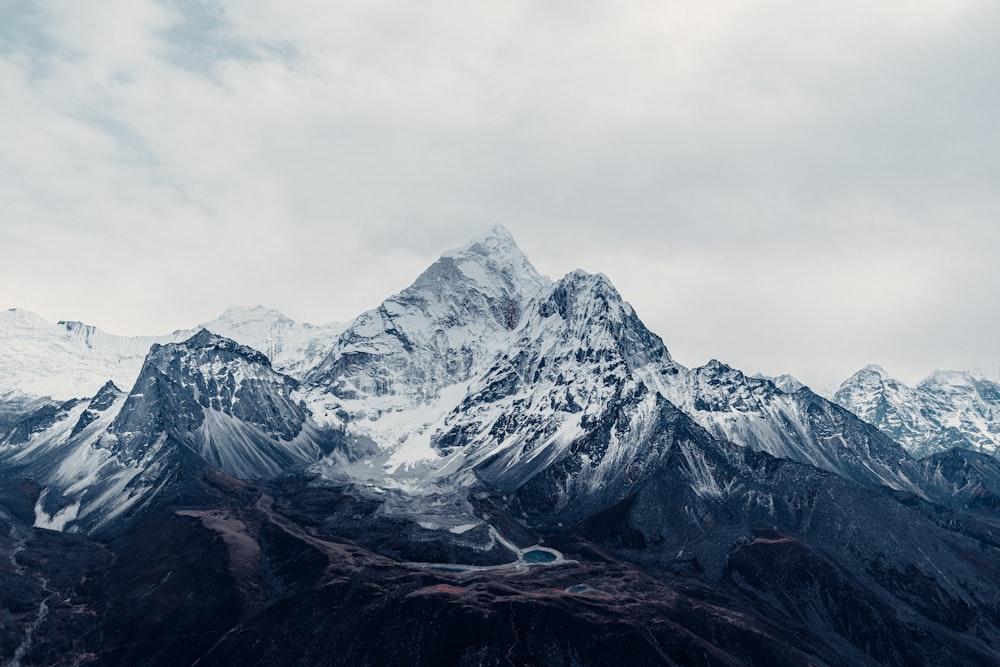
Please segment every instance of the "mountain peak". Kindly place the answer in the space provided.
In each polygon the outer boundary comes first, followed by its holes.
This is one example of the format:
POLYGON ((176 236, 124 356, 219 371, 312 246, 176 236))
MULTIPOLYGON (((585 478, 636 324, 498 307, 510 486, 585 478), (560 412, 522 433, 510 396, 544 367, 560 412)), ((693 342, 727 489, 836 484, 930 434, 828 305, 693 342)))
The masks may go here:
POLYGON ((634 312, 604 273, 591 274, 579 268, 568 273, 554 285, 548 298, 541 308, 542 315, 547 316, 558 312, 565 319, 598 317, 603 318, 610 317, 617 321, 634 317, 634 312))
POLYGON ((101 388, 98 392, 98 395, 109 392, 120 393, 121 389, 117 386, 113 380, 108 380, 101 388))
POLYGON ((602 273, 591 273, 581 268, 577 268, 567 273, 562 280, 569 283, 583 283, 595 286, 600 288, 613 290, 617 295, 617 290, 607 276, 602 273))
POLYGON ((517 327, 528 304, 552 283, 538 273, 505 229, 496 225, 483 236, 460 248, 448 251, 418 276, 411 286, 385 300, 379 307, 361 314, 341 334, 338 345, 310 375, 345 396, 385 395, 397 392, 422 399, 435 396, 442 387, 469 378, 474 368, 492 358, 498 343, 517 327))
POLYGON ((248 321, 271 320, 279 321, 289 319, 281 311, 258 304, 254 306, 237 306, 228 308, 217 317, 215 321, 244 323, 248 321))
POLYGON ((544 288, 551 284, 551 280, 539 274, 518 246, 508 231, 501 226, 494 226, 484 235, 461 247, 444 252, 439 259, 418 276, 412 285, 399 294, 387 300, 386 304, 399 300, 408 301, 412 299, 451 302, 458 298, 465 300, 470 290, 492 299, 510 300, 522 304, 536 295, 544 288))
POLYGON ((209 347, 215 345, 224 338, 215 334, 205 328, 200 328, 193 336, 181 342, 184 346, 195 349, 209 347))
POLYGON ((441 257, 416 281, 415 286, 427 275, 432 275, 439 282, 444 275, 471 280, 481 286, 489 286, 499 280, 507 284, 523 295, 529 297, 552 282, 540 274, 519 247, 510 232, 500 225, 494 225, 484 234, 474 239, 465 245, 442 253, 441 257))
POLYGON ((860 385, 869 386, 883 386, 887 384, 898 385, 903 385, 890 374, 881 366, 876 364, 868 364, 856 372, 849 378, 843 382, 837 391, 842 392, 850 390, 850 388, 860 385))
POLYGON ((702 368, 715 372, 728 372, 734 370, 731 366, 715 358, 711 358, 702 368))
POLYGON ((949 381, 958 381, 963 382, 971 378, 972 374, 968 371, 945 370, 937 369, 926 378, 930 380, 949 381))
POLYGON ((214 333, 203 327, 199 331, 189 338, 178 343, 173 343, 165 345, 155 345, 151 348, 150 357, 158 351, 169 356, 181 349, 191 351, 210 351, 214 350, 228 352, 244 358, 255 363, 260 363, 270 368, 272 364, 266 355, 255 349, 241 344, 231 339, 214 333))
POLYGON ((468 252, 477 252, 503 250, 511 250, 521 253, 512 234, 506 228, 499 224, 493 224, 486 232, 470 240, 465 246, 444 252, 445 257, 468 252))
POLYGON ((50 322, 32 311, 21 308, 10 308, 0 313, 0 323, 10 323, 34 325, 50 325, 50 322))
POLYGON ((771 380, 779 389, 786 393, 792 394, 807 386, 791 374, 784 374, 771 378, 765 378, 771 380))
POLYGON ((943 370, 939 369, 934 371, 924 380, 919 384, 922 386, 942 386, 953 385, 958 386, 971 385, 974 381, 972 374, 966 371, 950 370, 943 370))

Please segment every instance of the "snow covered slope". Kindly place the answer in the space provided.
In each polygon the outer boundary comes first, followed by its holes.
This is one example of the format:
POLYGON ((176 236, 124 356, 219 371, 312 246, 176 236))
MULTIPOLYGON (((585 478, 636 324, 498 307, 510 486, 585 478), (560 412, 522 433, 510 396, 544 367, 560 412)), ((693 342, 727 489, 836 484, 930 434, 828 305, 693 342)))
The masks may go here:
POLYGON ((75 322, 51 323, 32 313, 20 308, 0 312, 0 393, 16 392, 22 395, 64 400, 93 395, 109 380, 121 387, 131 387, 151 345, 179 340, 185 337, 181 332, 165 336, 129 337, 110 334, 94 327, 75 322))
POLYGON ((917 391, 890 375, 881 366, 869 365, 859 371, 841 385, 835 395, 834 400, 897 440, 909 450, 914 451, 916 442, 934 430, 930 422, 922 413, 921 398, 917 391))
POLYGON ((95 327, 76 322, 51 323, 28 311, 15 309, 0 312, 0 401, 12 405, 18 402, 27 403, 39 397, 49 397, 57 401, 93 395, 109 380, 127 391, 132 386, 151 346, 185 340, 203 328, 259 350, 270 358, 275 367, 293 376, 301 375, 318 363, 332 347, 344 325, 332 324, 320 326, 296 323, 277 311, 258 306, 251 308, 233 308, 197 328, 180 330, 167 335, 130 337, 110 334, 95 327))
POLYGON ((848 411, 803 387, 792 393, 783 392, 767 379, 746 376, 740 371, 714 360, 702 367, 683 370, 661 391, 672 401, 715 436, 782 458, 803 462, 865 484, 883 484, 892 488, 915 490, 906 474, 900 472, 900 464, 910 458, 898 444, 848 411))
MULTIPOLYGON (((777 388, 786 393, 793 393, 806 386, 806 385, 790 374, 785 374, 775 377, 769 377, 761 375, 756 375, 753 377, 770 380, 777 388)), ((817 392, 819 395, 824 396, 823 392, 817 392)))
POLYGON ((14 390, 7 390, 0 393, 0 438, 4 437, 13 426, 24 417, 47 404, 53 403, 50 399, 27 394, 14 390))
POLYGON ((526 305, 549 281, 538 274, 502 227, 494 227, 489 234, 465 247, 444 254, 407 289, 360 316, 344 330, 336 348, 309 377, 312 382, 326 386, 330 392, 345 399, 395 396, 403 403, 434 399, 442 388, 470 378, 494 354, 505 346, 526 305))
POLYGON ((351 432, 376 443, 380 450, 404 449, 399 460, 433 456, 427 446, 436 424, 462 401, 470 383, 485 371, 496 355, 506 350, 531 300, 551 282, 537 273, 505 229, 495 226, 486 235, 459 249, 446 252, 407 288, 375 309, 360 315, 341 335, 333 352, 306 378, 313 389, 308 402, 321 422, 336 424, 351 423, 351 432))
POLYGON ((834 397, 836 401, 898 441, 915 456, 921 457, 956 447, 1000 456, 1000 385, 985 377, 967 371, 937 371, 913 388, 890 376, 879 366, 868 366, 844 382, 834 397))
POLYGON ((294 395, 298 382, 272 369, 268 359, 261 353, 204 330, 182 343, 153 347, 144 364, 140 377, 108 432, 117 438, 111 447, 123 462, 139 461, 149 451, 159 446, 159 438, 165 435, 189 447, 205 460, 227 473, 242 478, 271 477, 304 462, 318 459, 320 452, 304 431, 308 415, 294 395))
POLYGON ((495 359, 489 371, 470 386, 470 393, 445 421, 446 429, 433 439, 433 446, 444 455, 461 456, 475 477, 508 494, 525 488, 521 502, 549 516, 581 515, 614 502, 628 494, 674 446, 698 449, 692 440, 708 434, 691 435, 693 424, 646 384, 650 373, 674 373, 676 368, 661 340, 644 327, 634 312, 604 276, 575 271, 564 277, 532 303, 510 348, 495 359))
MULTIPOLYGON (((338 337, 347 325, 340 323, 330 323, 322 325, 295 322, 279 311, 259 306, 229 308, 217 318, 201 324, 197 329, 205 329, 261 352, 266 355, 275 369, 300 380, 324 359, 335 346, 338 337)), ((196 332, 191 330, 188 336, 196 332)))

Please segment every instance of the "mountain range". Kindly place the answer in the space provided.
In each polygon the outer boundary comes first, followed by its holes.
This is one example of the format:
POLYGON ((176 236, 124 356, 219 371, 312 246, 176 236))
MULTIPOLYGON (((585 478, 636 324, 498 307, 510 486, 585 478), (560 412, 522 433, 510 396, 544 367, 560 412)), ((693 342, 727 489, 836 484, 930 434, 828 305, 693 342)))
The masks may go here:
POLYGON ((957 447, 996 455, 1000 454, 1000 387, 994 374, 982 371, 937 371, 912 388, 891 376, 879 366, 871 365, 859 371, 841 385, 834 397, 835 401, 869 422, 900 443, 915 456, 921 456, 957 447))
POLYGON ((751 377, 717 360, 693 369, 677 363, 605 276, 576 270, 555 281, 538 274, 505 229, 497 227, 463 247, 445 253, 407 288, 345 325, 303 326, 267 309, 236 309, 200 327, 153 339, 123 339, 77 323, 49 324, 21 310, 0 314, 5 433, 0 443, 0 546, 10 564, 0 574, 9 585, 0 646, 15 664, 309 663, 350 664, 995 664, 1000 658, 1000 462, 990 455, 995 383, 958 372, 911 389, 868 367, 845 383, 831 402, 790 378, 751 377), (67 555, 59 567, 51 561, 53 549, 67 555))

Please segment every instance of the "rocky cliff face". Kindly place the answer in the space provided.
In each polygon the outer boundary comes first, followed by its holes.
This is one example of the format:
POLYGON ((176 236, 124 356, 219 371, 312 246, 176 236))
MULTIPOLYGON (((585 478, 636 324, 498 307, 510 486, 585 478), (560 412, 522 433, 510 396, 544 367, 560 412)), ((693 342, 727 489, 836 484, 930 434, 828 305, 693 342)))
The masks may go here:
POLYGON ((290 445, 282 450, 281 443, 294 443, 307 419, 306 410, 291 396, 298 386, 296 381, 272 370, 269 360, 261 353, 203 330, 183 343, 153 347, 132 391, 108 433, 116 438, 115 450, 125 462, 141 458, 163 435, 182 442, 227 473, 248 478, 272 476, 300 462, 316 458, 317 452, 300 452, 290 445))

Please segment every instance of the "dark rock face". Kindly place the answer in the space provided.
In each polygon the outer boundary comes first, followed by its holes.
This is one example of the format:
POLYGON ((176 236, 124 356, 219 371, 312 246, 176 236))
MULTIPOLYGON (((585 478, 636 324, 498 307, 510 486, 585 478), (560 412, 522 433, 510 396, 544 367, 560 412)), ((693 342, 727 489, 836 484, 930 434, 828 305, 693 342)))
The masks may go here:
POLYGON ((90 401, 87 408, 80 416, 76 424, 71 432, 70 437, 76 436, 96 420, 99 414, 107 411, 121 394, 121 390, 111 381, 108 381, 90 401))
MULTIPOLYGON (((662 497, 667 480, 574 527, 545 531, 546 543, 561 552, 569 562, 455 574, 388 558, 372 550, 397 539, 395 526, 377 520, 378 507, 361 505, 339 492, 291 480, 280 486, 257 486, 233 480, 219 482, 226 495, 199 508, 154 515, 135 526, 128 536, 101 547, 82 537, 35 530, 16 558, 24 573, 1 569, 9 617, 3 647, 18 647, 44 598, 52 603, 20 664, 273 664, 538 665, 685 664, 734 665, 995 665, 998 566, 976 572, 979 579, 950 589, 945 580, 963 576, 954 566, 929 575, 916 558, 886 548, 893 536, 905 545, 915 544, 912 534, 893 535, 874 545, 858 539, 839 548, 821 540, 864 530, 858 526, 834 525, 846 516, 826 496, 842 489, 809 489, 810 471, 747 451, 759 475, 804 483, 802 494, 782 499, 787 508, 778 523, 819 524, 805 540, 771 528, 752 527, 755 517, 742 517, 746 534, 734 541, 736 513, 710 504, 695 509, 690 498, 662 497), (337 534, 349 515, 358 517, 368 548, 337 534), (61 565, 43 554, 57 542, 61 565), (679 541, 692 548, 693 556, 676 555, 679 541), (677 521, 687 505, 696 521, 677 521), (680 528, 686 534, 676 538, 662 532, 680 528)), ((924 546, 935 567, 950 559, 992 558, 980 544, 942 530, 891 498, 866 495, 858 501, 916 521, 914 530, 953 551, 947 558, 924 546)), ((0 540, 0 550, 12 550, 10 537, 0 540)))
MULTIPOLYGON (((964 636, 968 616, 973 613, 970 607, 959 604, 959 617, 949 616, 943 606, 925 617, 922 625, 939 624, 952 631, 937 630, 944 644, 928 643, 912 621, 908 622, 898 606, 890 604, 821 552, 808 544, 773 531, 761 530, 750 544, 738 547, 731 553, 724 575, 725 579, 754 599, 757 609, 785 627, 806 631, 820 619, 833 632, 824 639, 828 650, 864 663, 907 665, 954 664, 989 665, 995 662, 996 654, 985 646, 964 636)), ((895 591, 905 584, 907 577, 879 570, 877 563, 874 572, 880 583, 895 591)), ((909 572, 909 577, 924 578, 919 572, 909 572)))
POLYGON ((76 588, 86 583, 87 574, 109 566, 109 552, 85 536, 32 529, 24 523, 24 512, 18 511, 18 505, 27 504, 29 519, 31 499, 21 494, 31 495, 31 490, 4 485, 0 490, 0 657, 22 665, 80 664, 94 659, 82 647, 82 639, 93 627, 95 613, 90 600, 76 594, 76 588))
POLYGON ((305 410, 289 395, 298 385, 296 381, 271 370, 270 362, 260 353, 203 330, 184 343, 153 346, 133 390, 112 426, 112 432, 119 437, 118 449, 129 459, 140 459, 162 432, 178 439, 187 439, 203 425, 206 411, 211 410, 252 426, 268 437, 287 441, 298 435, 306 418, 305 410))
POLYGON ((993 566, 984 568, 980 561, 996 548, 927 504, 908 508, 888 492, 868 489, 800 464, 774 459, 765 454, 706 446, 697 465, 677 451, 616 510, 595 515, 581 523, 582 533, 602 543, 625 560, 694 573, 710 581, 731 582, 756 600, 758 611, 815 637, 814 648, 826 658, 823 646, 840 655, 854 654, 862 664, 988 664, 998 658, 1000 582, 993 566), (709 470, 720 493, 700 475, 709 470), (878 630, 879 641, 873 642, 872 628, 878 630))
POLYGON ((24 396, 18 397, 9 396, 0 399, 0 440, 4 439, 10 432, 13 427, 36 411, 47 406, 57 407, 55 403, 45 398, 24 396))
POLYGON ((956 448, 925 457, 916 464, 923 488, 931 499, 942 504, 1000 518, 1000 462, 993 456, 972 451, 962 448, 956 448))
POLYGON ((79 589, 79 596, 94 600, 99 622, 91 638, 100 663, 111 665, 169 664, 192 664, 202 655, 238 620, 243 609, 243 601, 229 568, 227 546, 222 536, 204 527, 197 518, 173 515, 140 525, 115 552, 119 560, 114 567, 98 573, 79 589))
POLYGON ((44 431, 65 416, 79 402, 76 398, 58 405, 50 404, 37 409, 16 422, 4 438, 4 443, 10 445, 21 445, 28 442, 33 436, 44 431))
POLYGON ((845 409, 815 394, 807 388, 802 388, 793 395, 800 408, 806 414, 814 439, 826 443, 833 443, 835 451, 829 468, 849 479, 872 485, 881 486, 887 483, 899 483, 898 472, 910 458, 900 445, 845 409))

